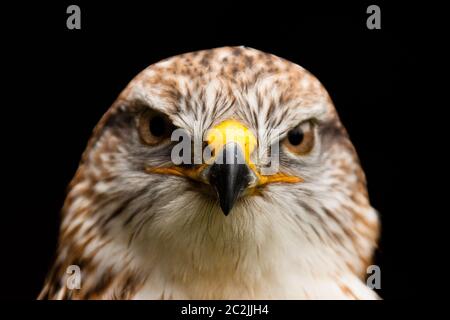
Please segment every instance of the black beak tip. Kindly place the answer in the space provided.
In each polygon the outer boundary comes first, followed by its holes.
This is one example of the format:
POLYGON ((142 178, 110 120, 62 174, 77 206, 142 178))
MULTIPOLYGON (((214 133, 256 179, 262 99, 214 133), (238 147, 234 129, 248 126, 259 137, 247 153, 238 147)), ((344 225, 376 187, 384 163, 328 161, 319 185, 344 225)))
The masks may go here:
POLYGON ((220 206, 222 211, 225 216, 228 216, 234 204, 227 201, 223 201, 221 198, 220 202, 220 206))
POLYGON ((225 216, 228 216, 238 198, 248 186, 251 178, 251 173, 250 169, 245 162, 240 150, 236 145, 228 144, 223 148, 222 155, 222 160, 225 159, 224 163, 218 162, 214 163, 210 169, 209 176, 209 180, 211 184, 216 190, 220 206, 225 216))
POLYGON ((224 217, 227 217, 231 210, 230 208, 226 208, 222 206, 221 206, 223 214, 226 216, 224 217))

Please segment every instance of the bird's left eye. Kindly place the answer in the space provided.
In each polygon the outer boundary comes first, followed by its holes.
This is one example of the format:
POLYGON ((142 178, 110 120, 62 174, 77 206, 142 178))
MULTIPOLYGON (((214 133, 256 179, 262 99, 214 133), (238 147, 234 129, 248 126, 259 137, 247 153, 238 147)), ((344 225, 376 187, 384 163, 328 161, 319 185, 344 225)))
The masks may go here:
POLYGON ((302 123, 293 129, 289 131, 286 138, 284 139, 283 144, 292 152, 296 154, 302 155, 306 154, 311 151, 314 145, 314 131, 313 124, 310 120, 302 123))
POLYGON ((138 128, 141 139, 148 145, 155 145, 169 138, 174 128, 173 124, 170 121, 165 115, 152 110, 146 110, 140 115, 139 119, 138 128))

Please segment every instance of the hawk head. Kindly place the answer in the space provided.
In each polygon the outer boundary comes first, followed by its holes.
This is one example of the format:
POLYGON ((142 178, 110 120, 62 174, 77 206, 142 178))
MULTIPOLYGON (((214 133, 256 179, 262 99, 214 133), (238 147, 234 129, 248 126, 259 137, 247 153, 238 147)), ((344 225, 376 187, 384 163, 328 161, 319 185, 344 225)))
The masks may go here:
POLYGON ((356 297, 371 296, 361 288, 366 268, 370 261, 378 235, 378 217, 368 200, 365 178, 354 149, 327 92, 318 80, 302 67, 270 54, 243 47, 227 47, 179 55, 152 65, 136 76, 120 95, 98 124, 83 156, 64 205, 58 256, 41 297, 73 297, 230 298, 339 297, 339 292, 356 297), (64 287, 64 269, 71 264, 80 265, 84 277, 80 291, 72 292, 64 287))

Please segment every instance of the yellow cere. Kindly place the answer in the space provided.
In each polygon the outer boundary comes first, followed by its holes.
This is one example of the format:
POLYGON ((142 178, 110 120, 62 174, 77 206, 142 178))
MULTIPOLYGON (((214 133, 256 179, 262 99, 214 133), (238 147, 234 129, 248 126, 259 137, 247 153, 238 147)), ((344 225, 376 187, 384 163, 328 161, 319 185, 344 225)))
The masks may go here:
POLYGON ((254 149, 256 148, 257 142, 256 138, 252 132, 245 126, 239 122, 235 120, 225 120, 207 132, 206 140, 210 147, 214 150, 214 154, 221 150, 227 143, 234 142, 241 147, 241 149, 244 154, 245 160, 250 164, 250 156, 254 149))

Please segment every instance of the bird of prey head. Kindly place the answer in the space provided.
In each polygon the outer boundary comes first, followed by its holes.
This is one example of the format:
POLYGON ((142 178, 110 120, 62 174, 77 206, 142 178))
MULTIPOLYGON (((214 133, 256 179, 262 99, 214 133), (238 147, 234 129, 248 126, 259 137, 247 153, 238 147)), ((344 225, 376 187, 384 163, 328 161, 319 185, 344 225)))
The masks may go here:
POLYGON ((39 298, 64 299, 218 299, 377 298, 375 294, 363 281, 378 238, 378 217, 368 200, 365 177, 354 149, 327 92, 318 80, 302 67, 273 55, 245 47, 226 47, 179 55, 151 65, 133 79, 98 123, 84 153, 64 204, 57 257, 39 298), (68 288, 66 270, 72 264, 81 269, 80 288, 68 288), (179 150, 181 137, 187 138, 189 143, 179 150), (273 161, 275 170, 269 173, 273 161))

